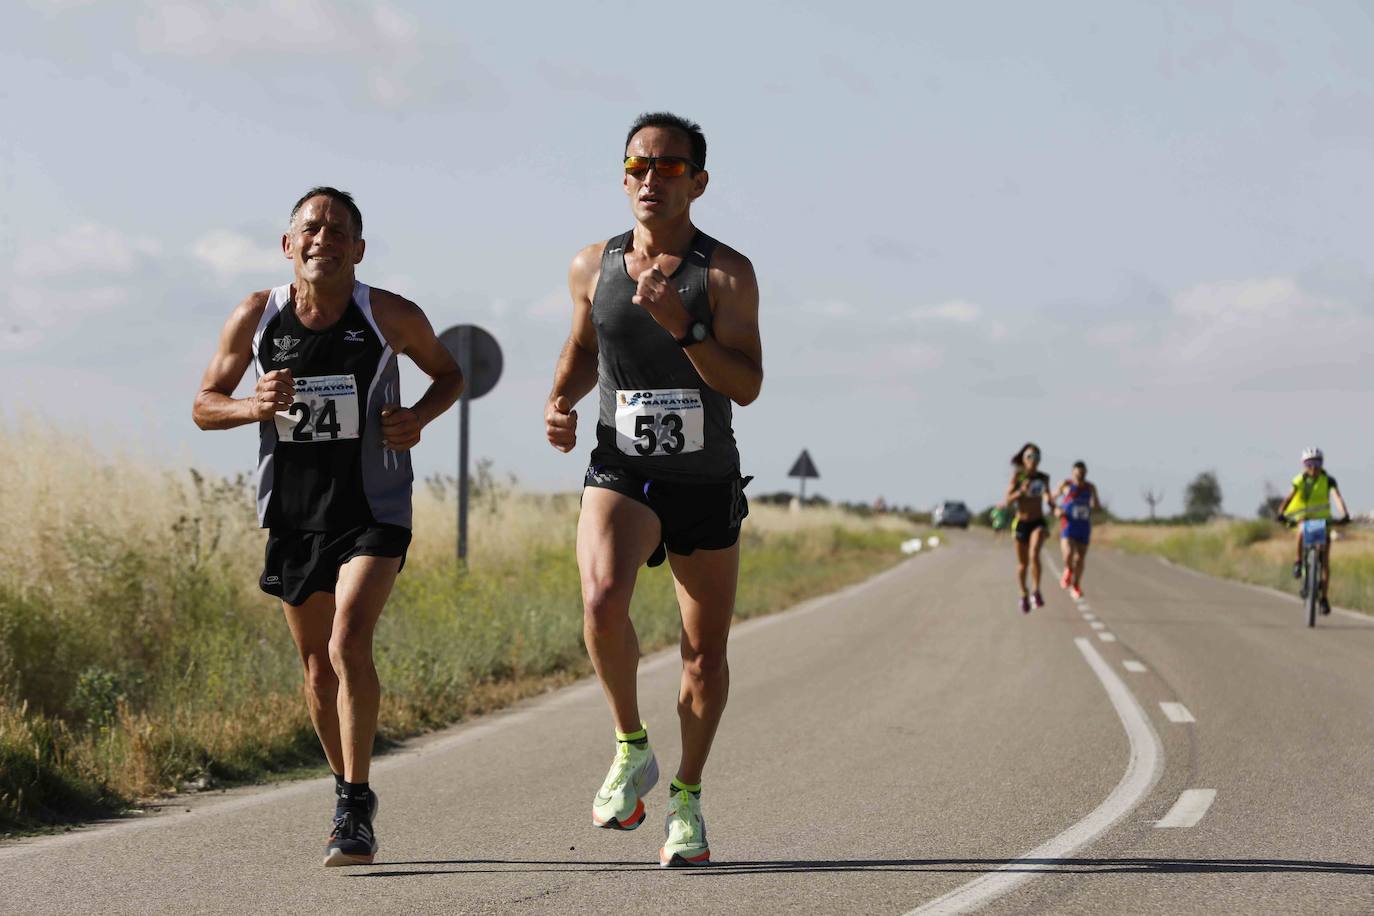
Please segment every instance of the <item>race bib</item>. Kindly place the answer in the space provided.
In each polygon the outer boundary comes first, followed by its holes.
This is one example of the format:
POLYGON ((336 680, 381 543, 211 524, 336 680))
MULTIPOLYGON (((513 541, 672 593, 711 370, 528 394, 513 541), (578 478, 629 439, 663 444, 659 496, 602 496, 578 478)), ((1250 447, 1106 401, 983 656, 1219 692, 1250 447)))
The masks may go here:
POLYGON ((617 446, 622 453, 636 457, 667 456, 700 451, 704 448, 704 407, 698 389, 659 389, 655 390, 617 390, 615 422, 617 446))
POLYGON ((1076 503, 1070 507, 1070 516, 1072 520, 1079 521, 1088 521, 1091 517, 1091 506, 1086 504, 1076 503))
POLYGON ((276 412, 275 423, 279 441, 297 443, 331 442, 359 438, 359 413, 356 381, 352 374, 295 378, 295 402, 286 410, 276 412))

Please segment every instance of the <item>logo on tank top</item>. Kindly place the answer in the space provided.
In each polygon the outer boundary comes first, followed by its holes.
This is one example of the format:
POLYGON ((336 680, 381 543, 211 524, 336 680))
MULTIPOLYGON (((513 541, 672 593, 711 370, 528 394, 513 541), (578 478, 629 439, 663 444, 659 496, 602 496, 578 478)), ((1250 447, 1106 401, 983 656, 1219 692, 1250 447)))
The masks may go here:
POLYGON ((345 342, 365 342, 363 336, 364 331, 361 329, 356 330, 345 330, 345 342))
POLYGON ((294 353, 290 352, 303 341, 300 339, 293 338, 288 334, 280 338, 274 338, 273 342, 278 348, 272 359, 273 362, 282 362, 299 356, 299 353, 294 353))

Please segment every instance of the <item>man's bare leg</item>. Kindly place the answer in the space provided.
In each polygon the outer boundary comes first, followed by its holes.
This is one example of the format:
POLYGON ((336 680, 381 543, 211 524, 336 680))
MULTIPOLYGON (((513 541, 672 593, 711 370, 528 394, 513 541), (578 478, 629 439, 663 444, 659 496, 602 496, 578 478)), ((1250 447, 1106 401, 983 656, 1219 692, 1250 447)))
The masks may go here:
POLYGON ((584 605, 584 638, 590 657, 607 698, 617 730, 629 734, 642 728, 637 701, 637 672, 640 650, 629 612, 638 570, 649 558, 660 542, 660 524, 653 510, 631 498, 605 488, 587 487, 583 492, 577 539, 577 553, 584 605))
POLYGON ((329 650, 335 611, 335 595, 324 592, 315 592, 299 607, 282 602, 285 617, 303 663, 305 674, 305 696, 309 714, 332 772, 342 777, 346 769, 341 741, 337 702, 338 698, 339 680, 330 661, 329 650))
POLYGON ((330 659, 339 680, 338 721, 347 782, 357 784, 368 782, 380 700, 380 687, 373 659, 373 636, 377 622, 393 587, 401 562, 399 557, 359 556, 341 566, 335 593, 337 607, 329 644, 330 659))
POLYGON ((721 717, 728 699, 729 677, 726 649, 735 600, 739 563, 739 547, 738 543, 729 548, 716 550, 698 550, 686 556, 669 553, 682 619, 681 650, 683 669, 678 705, 682 745, 682 759, 676 776, 681 784, 694 785, 699 783, 721 717))

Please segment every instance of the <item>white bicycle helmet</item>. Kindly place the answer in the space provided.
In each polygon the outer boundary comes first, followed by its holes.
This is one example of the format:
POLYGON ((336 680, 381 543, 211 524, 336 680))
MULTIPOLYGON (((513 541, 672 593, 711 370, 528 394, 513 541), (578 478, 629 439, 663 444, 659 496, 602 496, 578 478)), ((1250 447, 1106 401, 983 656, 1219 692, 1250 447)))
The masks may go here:
POLYGON ((1323 461, 1323 453, 1319 448, 1313 447, 1307 447, 1302 452, 1301 460, 1305 462, 1310 460, 1323 461))

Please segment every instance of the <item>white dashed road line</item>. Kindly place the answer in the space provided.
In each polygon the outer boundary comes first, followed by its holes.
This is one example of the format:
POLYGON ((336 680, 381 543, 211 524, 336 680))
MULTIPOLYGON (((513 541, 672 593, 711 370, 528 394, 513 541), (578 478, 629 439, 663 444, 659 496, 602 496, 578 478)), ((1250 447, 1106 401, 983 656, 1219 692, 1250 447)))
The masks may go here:
POLYGON ((1090 625, 1094 630, 1101 631, 1106 629, 1106 624, 1095 620, 1090 622, 1090 625))
POLYGON ((1123 661, 1123 667, 1128 671, 1135 673, 1144 673, 1148 670, 1145 665, 1137 661, 1128 659, 1123 661))
POLYGON ((1099 632, 1097 635, 1100 640, 1104 642, 1113 642, 1117 641, 1117 637, 1109 632, 1099 632))
POLYGON ((1184 791, 1165 817, 1154 824, 1158 828, 1183 828, 1195 826, 1205 815, 1215 799, 1217 792, 1213 789, 1190 789, 1184 791))
POLYGON ((1197 721, 1184 704, 1176 702, 1160 702, 1159 706, 1169 720, 1175 723, 1193 723, 1197 721))

